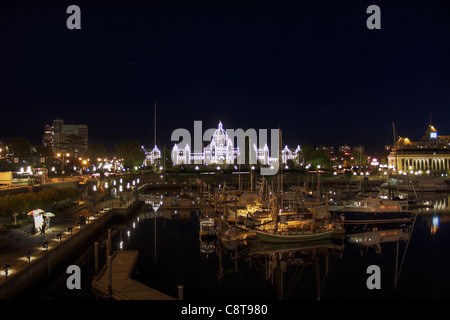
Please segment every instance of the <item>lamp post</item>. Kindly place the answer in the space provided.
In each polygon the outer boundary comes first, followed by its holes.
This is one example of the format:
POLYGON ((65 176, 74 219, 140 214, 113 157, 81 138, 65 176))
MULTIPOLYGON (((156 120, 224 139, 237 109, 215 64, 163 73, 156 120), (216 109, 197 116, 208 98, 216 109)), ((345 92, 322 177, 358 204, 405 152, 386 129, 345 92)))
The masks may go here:
POLYGON ((62 178, 64 182, 65 166, 65 156, 68 157, 70 157, 70 154, 68 153, 59 153, 58 152, 57 157, 62 159, 62 178))
POLYGON ((31 261, 31 252, 30 251, 26 251, 25 253, 25 257, 26 257, 30 265, 31 261))
POLYGON ((2 268, 5 270, 5 278, 6 280, 8 276, 8 272, 11 267, 10 264, 6 263, 5 263, 2 268))
POLYGON ((156 229, 156 218, 157 212, 161 204, 161 202, 154 202, 152 206, 152 207, 154 211, 154 247, 155 263, 156 263, 156 229))

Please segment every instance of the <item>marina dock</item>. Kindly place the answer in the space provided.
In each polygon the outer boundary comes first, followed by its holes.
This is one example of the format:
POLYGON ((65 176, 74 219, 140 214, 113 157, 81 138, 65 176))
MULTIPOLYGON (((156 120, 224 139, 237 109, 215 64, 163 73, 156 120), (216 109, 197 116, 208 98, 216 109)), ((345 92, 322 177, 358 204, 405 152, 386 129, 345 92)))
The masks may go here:
POLYGON ((130 278, 133 269, 138 257, 138 251, 131 250, 133 251, 117 251, 113 253, 111 265, 112 267, 110 271, 107 263, 92 282, 93 289, 99 294, 105 297, 109 297, 115 300, 176 300, 176 299, 158 291, 130 278), (109 282, 111 276, 111 283, 109 282))

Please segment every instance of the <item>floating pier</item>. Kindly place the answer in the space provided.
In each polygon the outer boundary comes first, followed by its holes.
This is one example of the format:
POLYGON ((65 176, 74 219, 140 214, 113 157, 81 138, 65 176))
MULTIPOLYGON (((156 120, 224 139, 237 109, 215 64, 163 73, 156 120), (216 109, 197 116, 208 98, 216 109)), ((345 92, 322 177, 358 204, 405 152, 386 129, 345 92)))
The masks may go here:
POLYGON ((130 250, 132 251, 116 251, 110 256, 106 265, 94 279, 92 282, 93 289, 100 295, 102 295, 106 298, 111 298, 115 300, 178 300, 176 299, 130 278, 132 272, 138 256, 138 251, 130 250))

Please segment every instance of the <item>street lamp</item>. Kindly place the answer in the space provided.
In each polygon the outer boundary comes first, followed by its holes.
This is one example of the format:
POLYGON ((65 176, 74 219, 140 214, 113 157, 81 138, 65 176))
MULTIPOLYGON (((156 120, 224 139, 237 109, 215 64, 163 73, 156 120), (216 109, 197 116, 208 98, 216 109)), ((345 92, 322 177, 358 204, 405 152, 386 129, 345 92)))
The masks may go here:
POLYGON ((8 271, 11 267, 10 264, 6 263, 2 266, 2 269, 6 270, 5 271, 5 279, 7 279, 8 275, 8 271))
POLYGON ((153 202, 152 207, 154 211, 155 215, 154 213, 154 247, 155 263, 156 261, 156 227, 156 218, 157 212, 159 208, 162 203, 162 201, 155 201, 157 202, 153 202))
MULTIPOLYGON (((65 155, 67 158, 71 155, 68 153, 57 153, 57 157, 60 158, 61 156, 62 162, 61 160, 62 164, 62 171, 63 179, 64 181, 65 167, 65 155)), ((66 161, 69 162, 69 160, 66 161)))
POLYGON ((30 251, 26 251, 25 253, 25 257, 26 257, 29 263, 31 263, 31 252, 30 251))

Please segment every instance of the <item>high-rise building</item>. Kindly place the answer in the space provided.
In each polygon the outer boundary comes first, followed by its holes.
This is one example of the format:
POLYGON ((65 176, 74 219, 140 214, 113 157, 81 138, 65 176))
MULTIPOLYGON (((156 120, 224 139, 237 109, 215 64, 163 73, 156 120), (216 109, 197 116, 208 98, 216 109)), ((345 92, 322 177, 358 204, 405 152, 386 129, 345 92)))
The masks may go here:
POLYGON ((54 146, 54 130, 53 126, 47 125, 44 126, 43 147, 44 146, 45 146, 53 148, 54 146))
POLYGON ((53 122, 53 126, 47 125, 44 128, 43 145, 52 147, 52 150, 55 152, 67 151, 67 149, 72 149, 76 153, 87 150, 88 140, 88 125, 76 125, 64 124, 64 120, 60 119, 54 119, 53 122))

